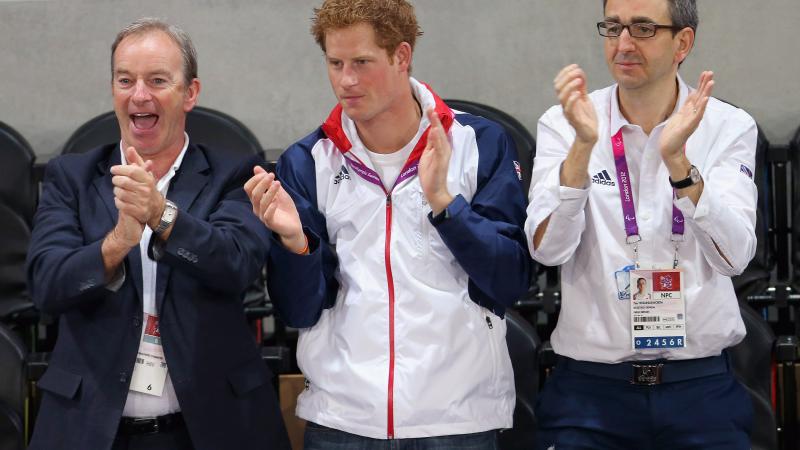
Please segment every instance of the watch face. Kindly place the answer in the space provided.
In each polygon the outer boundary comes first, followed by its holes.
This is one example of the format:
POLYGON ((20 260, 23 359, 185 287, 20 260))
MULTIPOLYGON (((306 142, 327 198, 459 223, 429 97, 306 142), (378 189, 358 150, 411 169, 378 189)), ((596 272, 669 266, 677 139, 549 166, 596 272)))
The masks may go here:
POLYGON ((691 178, 692 184, 694 184, 699 183, 701 180, 701 176, 698 169, 694 166, 692 166, 689 175, 690 180, 691 178))
POLYGON ((172 222, 177 214, 177 207, 171 202, 170 202, 166 204, 166 205, 164 217, 168 222, 172 222))

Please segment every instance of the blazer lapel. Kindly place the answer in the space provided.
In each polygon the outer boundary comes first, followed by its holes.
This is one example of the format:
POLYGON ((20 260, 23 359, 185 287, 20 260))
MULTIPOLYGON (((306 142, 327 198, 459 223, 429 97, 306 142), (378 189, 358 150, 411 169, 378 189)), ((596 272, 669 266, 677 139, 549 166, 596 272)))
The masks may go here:
MULTIPOLYGON (((114 201, 113 186, 111 179, 110 167, 121 164, 121 157, 118 146, 114 146, 111 150, 111 154, 108 160, 99 162, 97 166, 98 173, 93 182, 94 187, 97 191, 111 219, 112 227, 115 226, 118 220, 118 211, 114 201)), ((124 259, 127 263, 127 269, 126 276, 130 278, 140 302, 142 302, 142 276, 141 257, 139 246, 135 246, 124 259)))
MULTIPOLYGON (((192 205, 209 180, 210 173, 208 161, 203 150, 190 143, 181 165, 172 180, 166 197, 177 205, 179 214, 188 214, 192 205)), ((161 263, 157 267, 156 294, 157 311, 160 317, 171 272, 170 265, 161 263)))

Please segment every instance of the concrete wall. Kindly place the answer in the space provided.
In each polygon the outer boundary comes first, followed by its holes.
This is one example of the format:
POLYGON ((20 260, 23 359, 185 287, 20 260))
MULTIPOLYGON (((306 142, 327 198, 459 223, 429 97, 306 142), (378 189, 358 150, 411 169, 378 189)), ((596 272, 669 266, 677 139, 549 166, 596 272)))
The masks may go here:
MULTIPOLYGON (((89 118, 111 109, 109 56, 111 42, 119 29, 140 16, 158 16, 178 24, 191 33, 199 53, 202 105, 222 110, 240 119, 253 130, 265 148, 284 148, 310 131, 325 118, 334 101, 328 84, 322 55, 308 32, 313 7, 322 0, 140 0, 132 3, 115 0, 0 1, 0 119, 16 128, 30 141, 42 161, 57 153, 72 131, 89 118)), ((556 101, 551 80, 561 67, 575 61, 587 69, 592 90, 611 83, 602 56, 602 42, 593 24, 602 18, 601 0, 415 0, 418 15, 424 32, 415 53, 414 76, 433 85, 443 97, 480 101, 510 112, 534 132, 537 117, 556 101)), ((693 85, 702 69, 716 71, 715 95, 744 108, 755 117, 772 143, 787 144, 800 121, 800 57, 796 56, 800 37, 800 2, 796 0, 699 0, 701 22, 696 49, 682 68, 683 77, 693 85)))

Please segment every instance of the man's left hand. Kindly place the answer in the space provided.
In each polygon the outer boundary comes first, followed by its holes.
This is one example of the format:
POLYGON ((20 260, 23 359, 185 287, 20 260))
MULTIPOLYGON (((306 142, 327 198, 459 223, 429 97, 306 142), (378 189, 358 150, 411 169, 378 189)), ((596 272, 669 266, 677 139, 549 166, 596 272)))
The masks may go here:
POLYGON ((667 122, 660 136, 659 145, 662 158, 674 179, 684 179, 688 173, 689 163, 684 154, 684 148, 688 139, 697 128, 702 119, 714 85, 713 72, 704 70, 700 76, 697 89, 689 94, 684 104, 667 122))
POLYGON ((426 110, 430 123, 426 146, 420 159, 418 168, 420 181, 425 196, 431 207, 434 216, 439 214, 454 200, 447 188, 447 176, 452 149, 441 122, 433 109, 426 110))
POLYGON ((118 201, 118 209, 136 218, 140 223, 149 225, 151 229, 157 228, 165 207, 165 199, 157 189, 155 178, 151 171, 151 163, 143 160, 133 147, 129 147, 126 152, 127 165, 112 166, 111 171, 115 197, 118 201))

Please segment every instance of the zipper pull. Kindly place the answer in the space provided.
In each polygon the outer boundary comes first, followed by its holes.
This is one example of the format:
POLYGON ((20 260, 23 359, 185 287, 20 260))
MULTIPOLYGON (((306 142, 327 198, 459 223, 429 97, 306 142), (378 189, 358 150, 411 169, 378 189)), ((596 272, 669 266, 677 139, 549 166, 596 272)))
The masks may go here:
POLYGON ((487 315, 485 318, 487 325, 489 329, 493 329, 493 325, 491 320, 489 316, 487 315))
POLYGON ((386 198, 386 203, 387 209, 391 204, 391 193, 387 193, 386 198))

